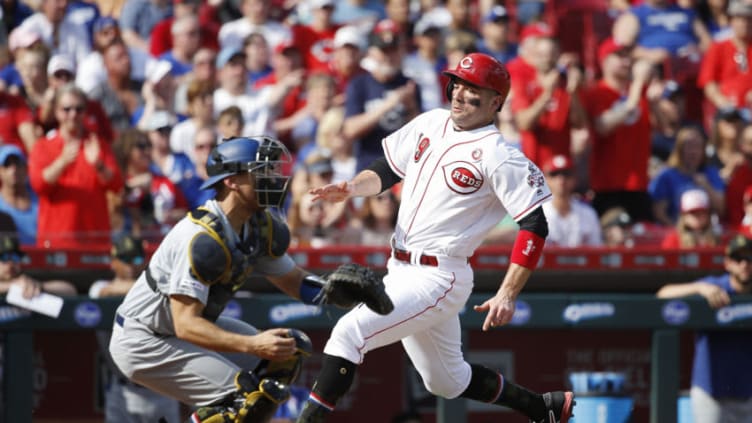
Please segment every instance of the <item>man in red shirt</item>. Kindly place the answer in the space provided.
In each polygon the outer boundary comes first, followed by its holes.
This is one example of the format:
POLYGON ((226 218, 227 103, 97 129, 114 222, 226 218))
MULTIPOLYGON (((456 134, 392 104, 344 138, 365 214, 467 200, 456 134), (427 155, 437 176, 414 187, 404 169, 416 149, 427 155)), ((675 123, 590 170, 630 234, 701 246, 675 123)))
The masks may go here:
POLYGON ((725 194, 726 208, 726 221, 730 227, 735 228, 739 226, 742 222, 745 214, 744 198, 746 190, 752 186, 752 126, 746 126, 741 132, 739 140, 739 149, 744 158, 744 162, 738 166, 732 173, 726 188, 725 194))
POLYGON ((32 111, 21 97, 0 91, 0 144, 12 144, 17 146, 25 152, 28 152, 32 148, 42 130, 35 125, 32 111))
POLYGON ((200 46, 214 50, 219 50, 218 38, 219 26, 218 22, 211 19, 211 16, 200 13, 202 0, 175 0, 173 8, 173 16, 164 19, 157 23, 152 30, 150 40, 149 53, 154 57, 158 57, 172 49, 173 45, 172 25, 175 20, 185 16, 198 16, 200 24, 200 46))
POLYGON ((593 129, 590 162, 590 185, 595 194, 592 205, 601 216, 608 208, 622 206, 634 221, 652 220, 651 201, 647 190, 648 182, 648 164, 651 148, 651 129, 649 117, 650 109, 645 90, 653 74, 653 65, 643 60, 632 63, 630 50, 615 43, 611 37, 599 45, 598 56, 604 76, 585 92, 583 99, 593 129))
POLYGON ((32 149, 29 159, 30 180, 32 187, 39 197, 39 210, 37 240, 38 245, 48 248, 64 248, 96 244, 110 245, 110 221, 107 192, 121 192, 123 185, 122 176, 109 145, 87 129, 83 122, 86 98, 83 92, 70 83, 60 88, 56 96, 55 113, 59 126, 57 130, 40 139, 32 149))
POLYGON ((558 69, 559 50, 557 42, 549 37, 540 37, 535 45, 535 61, 536 73, 534 78, 512 85, 516 88, 512 98, 512 110, 521 135, 522 150, 529 159, 540 166, 551 160, 554 156, 562 155, 568 158, 571 154, 571 129, 584 127, 588 122, 579 98, 579 92, 583 79, 583 73, 574 63, 562 70, 558 69))
POLYGON ((312 9, 312 19, 310 25, 294 25, 292 29, 294 44, 299 48, 303 55, 305 66, 309 73, 314 73, 318 71, 327 71, 333 50, 333 40, 336 32, 339 27, 333 23, 332 17, 336 2, 333 0, 310 0, 309 4, 312 9))
POLYGON ((515 87, 524 87, 529 80, 534 80, 537 72, 534 64, 536 55, 535 51, 537 40, 542 37, 549 38, 554 35, 547 24, 538 22, 525 26, 521 32, 519 37, 518 56, 508 62, 507 66, 512 82, 512 95, 514 95, 515 87))
POLYGON ((729 3, 728 11, 732 33, 731 38, 725 40, 713 42, 710 46, 702 61, 699 75, 697 79, 698 86, 704 90, 705 97, 718 109, 725 109, 735 107, 749 107, 752 103, 752 99, 748 99, 749 93, 752 88, 752 74, 750 70, 750 62, 752 58, 752 5, 736 0, 729 3))

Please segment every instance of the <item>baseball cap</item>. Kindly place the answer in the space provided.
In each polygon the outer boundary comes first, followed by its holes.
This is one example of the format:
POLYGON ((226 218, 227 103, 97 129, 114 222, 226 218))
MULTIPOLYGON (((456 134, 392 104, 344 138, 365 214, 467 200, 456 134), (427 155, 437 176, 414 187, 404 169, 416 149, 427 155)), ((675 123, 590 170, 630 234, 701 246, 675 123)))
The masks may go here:
POLYGON ((575 167, 570 157, 563 155, 555 155, 548 160, 544 163, 543 168, 544 172, 549 173, 572 170, 575 167))
POLYGON ((145 252, 142 241, 138 238, 128 235, 122 235, 113 240, 111 251, 111 256, 116 259, 137 265, 143 264, 145 260, 145 252))
POLYGON ((492 7, 489 11, 485 16, 483 20, 485 22, 505 22, 509 20, 509 15, 507 10, 504 6, 500 5, 495 5, 497 6, 492 7))
POLYGON ((144 129, 148 131, 153 131, 158 130, 164 128, 171 128, 175 124, 175 120, 171 113, 164 110, 158 110, 153 112, 148 120, 145 124, 144 129))
POLYGON ((708 210, 710 207, 709 195, 702 189, 691 189, 686 191, 681 195, 680 204, 681 213, 686 213, 701 210, 708 210))
POLYGON ((34 44, 34 43, 42 41, 41 34, 31 29, 22 26, 18 26, 9 34, 8 45, 11 52, 21 48, 27 48, 34 44))
POLYGON ((729 16, 752 17, 752 4, 744 0, 731 0, 728 5, 727 12, 729 16))
POLYGON ((275 46, 274 51, 277 54, 284 54, 290 52, 295 51, 299 53, 300 51, 297 45, 296 45, 290 40, 286 40, 281 42, 275 46))
POLYGON ((165 60, 152 60, 147 62, 145 70, 145 75, 149 81, 155 84, 159 83, 172 69, 172 65, 169 61, 165 60))
POLYGON ((328 7, 335 7, 335 1, 333 0, 309 0, 309 4, 312 9, 328 7))
POLYGON ((7 166, 7 161, 12 158, 16 158, 22 163, 26 165, 27 161, 26 157, 20 148, 11 144, 8 144, 0 146, 0 166, 7 166))
POLYGON ((548 25, 540 22, 537 22, 526 25, 522 30, 519 37, 521 42, 530 37, 544 37, 549 38, 553 36, 553 33, 548 25))
POLYGON ((628 50, 628 47, 619 44, 615 41, 613 37, 609 37, 602 42, 599 46, 598 51, 598 58, 599 62, 603 62, 609 55, 618 53, 625 50, 628 50))
POLYGON ((381 49, 395 47, 399 44, 400 29, 399 25, 391 19, 385 19, 378 22, 373 29, 370 45, 381 49))
POLYGON ((620 207, 612 207, 603 214, 600 219, 601 228, 604 229, 614 226, 627 227, 632 223, 632 219, 624 208, 620 207))
POLYGON ((306 162, 305 166, 308 173, 321 175, 319 174, 333 173, 333 169, 332 162, 330 158, 325 156, 319 156, 318 158, 314 158, 310 163, 306 162))
POLYGON ((118 23, 116 19, 110 16, 99 16, 94 22, 92 26, 93 32, 97 32, 113 27, 118 27, 118 23))
POLYGON ((740 234, 733 237, 729 242, 726 247, 726 255, 737 260, 741 258, 748 260, 752 259, 752 239, 740 234))
POLYGON ((341 48, 348 45, 353 46, 362 51, 365 47, 365 40, 363 35, 356 27, 348 25, 340 28, 336 31, 333 42, 335 48, 341 48))
POLYGON ((48 63, 47 70, 48 76, 51 76, 60 71, 65 71, 75 75, 75 67, 72 59, 68 55, 62 54, 54 54, 50 59, 48 63))
POLYGON ((240 56, 245 57, 245 53, 238 47, 224 47, 217 56, 216 61, 216 67, 221 68, 225 66, 229 62, 236 57, 240 56))
POLYGON ((18 237, 13 233, 4 232, 0 234, 0 261, 13 261, 14 259, 23 258, 26 254, 20 249, 18 237))
POLYGON ((431 31, 435 31, 436 33, 440 33, 441 29, 433 20, 427 19, 420 19, 415 23, 413 31, 414 36, 419 36, 427 34, 431 31))

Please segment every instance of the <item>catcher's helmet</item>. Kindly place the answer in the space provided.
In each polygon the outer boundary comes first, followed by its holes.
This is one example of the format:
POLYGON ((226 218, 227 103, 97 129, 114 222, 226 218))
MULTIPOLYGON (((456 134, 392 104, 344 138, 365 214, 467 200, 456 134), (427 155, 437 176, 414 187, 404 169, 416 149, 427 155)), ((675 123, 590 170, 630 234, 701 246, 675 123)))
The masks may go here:
POLYGON ((449 70, 442 72, 451 79, 446 88, 446 93, 447 97, 451 102, 451 94, 455 80, 459 79, 479 87, 494 90, 502 96, 502 100, 505 100, 510 90, 510 76, 508 71, 503 64, 491 56, 481 53, 471 53, 466 56, 459 62, 454 70, 449 70))
POLYGON ((241 137, 228 139, 212 149, 207 162, 206 168, 209 178, 202 184, 201 189, 208 189, 229 176, 243 172, 253 173, 256 178, 256 192, 258 199, 259 205, 266 207, 280 206, 286 194, 287 187, 290 176, 283 174, 283 165, 292 162, 291 155, 285 146, 278 140, 265 136, 241 137))

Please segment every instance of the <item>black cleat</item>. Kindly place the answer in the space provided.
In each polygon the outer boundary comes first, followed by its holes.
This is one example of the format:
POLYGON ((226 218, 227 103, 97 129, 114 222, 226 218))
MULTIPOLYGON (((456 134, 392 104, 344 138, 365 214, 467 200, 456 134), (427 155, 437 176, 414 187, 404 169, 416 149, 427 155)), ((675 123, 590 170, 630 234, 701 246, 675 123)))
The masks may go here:
POLYGON ((576 403, 573 393, 569 391, 565 392, 559 391, 549 392, 543 394, 543 398, 547 409, 547 415, 544 419, 537 421, 530 420, 531 423, 567 423, 572 416, 573 418, 573 409, 576 403))

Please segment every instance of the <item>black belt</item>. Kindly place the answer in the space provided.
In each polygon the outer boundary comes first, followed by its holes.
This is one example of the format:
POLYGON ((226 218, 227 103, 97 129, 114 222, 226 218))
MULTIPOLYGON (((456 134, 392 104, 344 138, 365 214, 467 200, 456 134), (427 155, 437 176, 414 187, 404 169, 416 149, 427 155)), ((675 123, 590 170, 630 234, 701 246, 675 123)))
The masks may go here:
MULTIPOLYGON (((399 249, 397 248, 393 248, 393 254, 394 258, 398 260, 403 262, 412 263, 412 253, 408 251, 399 249)), ((422 265, 438 267, 439 264, 437 256, 422 254, 418 258, 418 263, 422 265)))

